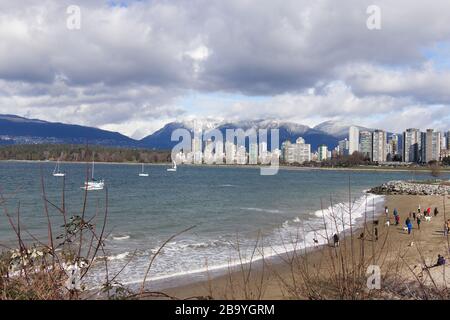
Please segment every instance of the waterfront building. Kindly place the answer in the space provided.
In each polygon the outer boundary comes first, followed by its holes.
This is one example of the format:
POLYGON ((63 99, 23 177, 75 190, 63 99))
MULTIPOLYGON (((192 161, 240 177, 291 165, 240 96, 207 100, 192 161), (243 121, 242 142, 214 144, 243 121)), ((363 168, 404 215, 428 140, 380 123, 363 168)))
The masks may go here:
POLYGON ((361 131, 360 130, 359 139, 359 152, 363 154, 364 157, 372 161, 373 159, 373 154, 372 156, 373 150, 373 141, 372 132, 365 130, 361 131))
POLYGON ((427 129, 425 135, 425 162, 429 162, 435 160, 435 161, 439 161, 440 157, 441 143, 441 133, 437 132, 432 129, 427 129))
POLYGON ((328 147, 325 145, 320 145, 318 148, 318 160, 321 161, 327 160, 328 156, 328 147))
POLYGON ((406 130, 403 134, 403 151, 402 162, 414 162, 418 163, 422 162, 423 149, 423 145, 422 140, 423 136, 419 129, 411 128, 406 130))
POLYGON ((359 150, 359 130, 357 127, 353 126, 352 125, 349 129, 349 155, 351 155, 355 152, 358 152, 359 150))
POLYGON ((254 165, 258 164, 258 144, 256 143, 251 143, 249 147, 249 164, 254 165))
POLYGON ((372 138, 373 142, 372 157, 372 161, 377 162, 385 162, 387 159, 387 136, 385 131, 381 130, 375 130, 373 133, 372 138))

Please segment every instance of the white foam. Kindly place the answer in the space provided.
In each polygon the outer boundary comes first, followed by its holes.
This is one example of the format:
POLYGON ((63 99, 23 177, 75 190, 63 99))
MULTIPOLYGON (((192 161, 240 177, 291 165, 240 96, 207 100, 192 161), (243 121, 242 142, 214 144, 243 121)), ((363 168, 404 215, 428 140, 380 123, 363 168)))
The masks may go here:
POLYGON ((119 241, 130 239, 130 236, 128 235, 121 235, 119 236, 113 236, 113 239, 119 241))
MULTIPOLYGON (((351 222, 347 203, 338 203, 325 209, 312 212, 313 220, 306 220, 297 217, 290 221, 285 221, 279 229, 264 239, 269 245, 258 248, 256 254, 251 258, 246 259, 245 256, 251 257, 249 252, 254 248, 241 248, 243 257, 241 261, 232 246, 221 240, 200 241, 184 240, 167 244, 163 250, 162 255, 167 254, 167 257, 161 257, 163 264, 160 268, 155 269, 156 274, 150 276, 149 281, 160 281, 182 276, 192 275, 221 270, 225 271, 229 268, 233 268, 243 263, 253 262, 320 245, 327 244, 329 239, 335 233, 348 232, 350 225, 355 228, 359 219, 367 215, 369 221, 373 213, 377 214, 376 208, 384 201, 384 196, 365 194, 351 204, 351 222), (211 251, 204 252, 199 250, 215 247, 223 245, 224 249, 215 254, 211 251), (188 262, 182 267, 176 261, 181 262, 184 256, 188 256, 196 266, 188 262), (217 264, 200 267, 199 262, 208 260, 217 262, 217 264), (166 263, 176 263, 172 265, 188 270, 175 271, 170 268, 166 263), (336 226, 333 217, 339 222, 336 226), (174 257, 178 257, 173 261, 174 257), (326 226, 326 233, 324 223, 326 226)), ((124 274, 125 278, 122 283, 130 285, 142 282, 139 271, 140 268, 130 268, 130 274, 124 274)), ((107 258, 109 260, 118 260, 123 259, 129 254, 128 252, 107 258)), ((242 208, 242 209, 266 211, 275 211, 259 208, 242 208)), ((158 249, 154 249, 149 251, 154 255, 158 249)), ((148 263, 148 258, 140 262, 148 263)))
POLYGON ((247 207, 243 207, 245 208, 240 208, 241 210, 254 211, 259 212, 276 213, 280 213, 283 212, 277 209, 269 209, 263 208, 247 207))

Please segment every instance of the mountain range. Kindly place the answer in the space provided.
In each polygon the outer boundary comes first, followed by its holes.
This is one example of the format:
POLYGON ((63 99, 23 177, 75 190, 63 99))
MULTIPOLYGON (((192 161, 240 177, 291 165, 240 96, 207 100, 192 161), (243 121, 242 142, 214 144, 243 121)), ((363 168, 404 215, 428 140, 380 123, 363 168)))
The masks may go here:
MULTIPOLYGON (((146 148, 158 150, 170 150, 178 141, 171 142, 171 134, 176 129, 187 129, 192 132, 195 126, 204 130, 216 129, 220 130, 225 138, 227 129, 235 129, 240 128, 247 132, 251 130, 279 128, 280 142, 288 140, 294 142, 300 135, 310 144, 314 151, 319 145, 324 144, 333 149, 339 141, 347 137, 350 124, 334 121, 326 121, 312 128, 308 126, 291 122, 270 120, 240 121, 234 122, 220 121, 220 122, 208 119, 204 120, 173 122, 167 124, 162 128, 140 140, 133 139, 119 133, 86 126, 51 122, 35 119, 30 119, 14 115, 0 115, 0 144, 26 144, 49 143, 83 144, 87 143, 91 144, 109 146, 146 148)), ((270 130, 268 130, 269 135, 268 140, 270 149, 270 130)))

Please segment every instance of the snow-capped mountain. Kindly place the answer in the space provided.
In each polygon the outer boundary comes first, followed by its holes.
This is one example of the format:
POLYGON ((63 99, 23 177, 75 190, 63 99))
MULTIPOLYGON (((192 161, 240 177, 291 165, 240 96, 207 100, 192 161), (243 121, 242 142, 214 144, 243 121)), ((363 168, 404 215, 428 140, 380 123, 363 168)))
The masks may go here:
MULTIPOLYGON (((308 126, 292 122, 286 121, 259 119, 261 120, 226 121, 219 119, 188 119, 169 123, 155 132, 140 140, 135 140, 115 132, 83 126, 49 122, 36 119, 32 119, 11 115, 0 115, 0 144, 68 143, 75 143, 84 144, 87 140, 91 144, 128 147, 141 147, 162 150, 169 150, 179 141, 171 141, 172 132, 177 129, 183 128, 193 132, 194 128, 200 129, 204 132, 214 129, 220 130, 225 138, 227 129, 242 129, 248 133, 251 130, 268 129, 268 143, 270 149, 270 129, 279 129, 280 144, 284 141, 289 140, 293 142, 300 136, 304 138, 307 143, 311 144, 312 150, 316 150, 319 145, 324 144, 331 149, 337 146, 339 140, 348 137, 349 124, 337 121, 327 121, 312 128, 308 126)), ((358 127, 362 130, 367 128, 358 127)))
POLYGON ((304 138, 307 142, 311 144, 313 150, 322 144, 326 144, 330 148, 334 148, 338 143, 338 138, 314 128, 291 122, 272 120, 238 121, 234 122, 220 121, 190 120, 191 121, 175 122, 169 123, 159 130, 141 140, 142 145, 149 148, 160 149, 171 149, 177 142, 171 142, 171 134, 175 129, 184 128, 192 132, 194 128, 201 128, 204 132, 209 130, 216 129, 220 130, 225 140, 227 129, 241 129, 248 133, 251 130, 268 129, 268 143, 270 149, 270 129, 279 129, 279 133, 280 143, 287 140, 294 142, 300 136, 304 138))
POLYGON ((361 126, 359 126, 346 122, 339 121, 333 120, 329 120, 331 121, 326 121, 315 126, 314 129, 318 130, 338 138, 341 139, 348 137, 349 130, 350 126, 355 126, 359 128, 361 130, 366 130, 373 131, 373 129, 366 128, 361 126))

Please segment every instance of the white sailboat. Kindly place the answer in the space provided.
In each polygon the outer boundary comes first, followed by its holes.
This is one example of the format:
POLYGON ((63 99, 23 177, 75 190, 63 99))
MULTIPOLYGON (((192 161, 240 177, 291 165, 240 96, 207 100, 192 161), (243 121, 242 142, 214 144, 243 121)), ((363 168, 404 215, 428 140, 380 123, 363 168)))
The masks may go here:
POLYGON ((99 190, 103 190, 104 186, 104 181, 103 179, 99 180, 95 180, 94 175, 94 160, 92 163, 92 171, 91 180, 85 182, 83 187, 82 185, 81 189, 83 189, 89 191, 99 190))
POLYGON ((144 172, 144 164, 142 164, 142 169, 140 173, 139 172, 139 177, 148 177, 149 175, 149 174, 144 172))
POLYGON ((173 161, 173 165, 172 168, 168 168, 167 171, 170 172, 176 172, 177 170, 177 166, 175 161, 173 161))
POLYGON ((60 171, 60 160, 58 159, 57 163, 53 171, 53 176, 56 177, 64 177, 66 174, 65 173, 60 171))

